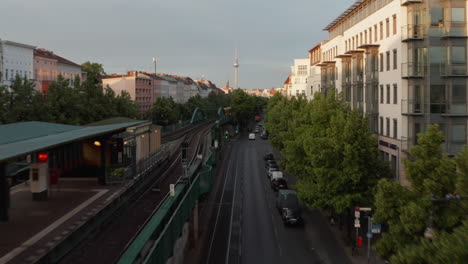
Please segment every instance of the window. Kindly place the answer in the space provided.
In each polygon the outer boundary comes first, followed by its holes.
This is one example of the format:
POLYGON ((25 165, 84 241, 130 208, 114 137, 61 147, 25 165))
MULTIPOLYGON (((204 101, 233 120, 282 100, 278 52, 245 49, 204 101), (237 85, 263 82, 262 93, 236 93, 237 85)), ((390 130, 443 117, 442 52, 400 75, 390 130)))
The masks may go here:
POLYGON ((383 22, 380 22, 380 33, 379 31, 380 36, 380 40, 383 40, 383 22))
POLYGON ((378 40, 377 23, 376 25, 375 23, 374 28, 374 42, 377 42, 378 40))
POLYGON ((383 72, 384 66, 384 64, 383 53, 380 53, 380 72, 383 72))
POLYGON ((386 70, 389 71, 390 69, 390 53, 388 50, 386 53, 386 70))
POLYGON ((395 155, 391 155, 391 167, 394 173, 395 179, 398 179, 399 178, 397 168, 397 157, 395 155))
POLYGON ((372 27, 370 27, 369 30, 369 42, 371 45, 372 41, 372 27))
POLYGON ((386 136, 389 137, 390 137, 390 118, 386 118, 386 136))
POLYGON ((8 77, 8 69, 6 69, 5 72, 5 80, 9 80, 8 77))
POLYGON ((380 103, 383 104, 384 100, 384 94, 383 89, 384 89, 382 84, 381 86, 380 84, 380 103))
POLYGON ((393 34, 396 35, 397 33, 397 18, 395 13, 393 16, 393 34))
POLYGON ((300 65, 298 66, 298 70, 297 74, 300 75, 307 75, 307 65, 300 65))
POLYGON ((398 123, 397 119, 393 119, 393 138, 395 138, 395 140, 398 136, 398 123))
POLYGON ((393 69, 397 69, 397 61, 398 63, 397 56, 397 49, 394 49, 393 52, 393 69))
POLYGON ((461 24, 465 22, 465 8, 451 8, 451 17, 452 23, 457 24, 461 24))
POLYGON ((397 84, 393 84, 393 103, 396 104, 397 104, 398 100, 398 95, 397 97, 398 89, 397 84))
POLYGON ((388 38, 390 35, 390 22, 388 17, 386 20, 386 37, 388 38))
POLYGON ((382 136, 384 132, 383 127, 383 117, 380 117, 380 133, 382 136))
POLYGON ((368 32, 367 34, 367 30, 365 30, 364 33, 364 42, 367 42, 367 38, 368 40, 367 36, 368 32))
POLYGON ((386 86, 386 98, 387 96, 386 101, 387 102, 385 103, 390 104, 390 86, 388 83, 386 86))
POLYGON ((431 26, 436 26, 443 25, 444 18, 443 9, 444 8, 431 8, 430 11, 430 20, 431 26))

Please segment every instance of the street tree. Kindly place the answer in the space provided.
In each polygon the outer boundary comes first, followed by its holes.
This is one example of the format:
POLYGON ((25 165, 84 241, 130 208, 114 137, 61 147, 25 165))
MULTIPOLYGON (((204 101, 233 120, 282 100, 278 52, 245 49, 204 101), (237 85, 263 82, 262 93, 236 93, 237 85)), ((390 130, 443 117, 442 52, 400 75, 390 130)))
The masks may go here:
MULTIPOLYGON (((404 159, 405 171, 411 187, 403 186, 396 182, 385 180, 379 182, 376 189, 375 204, 376 209, 374 217, 376 221, 386 223, 389 227, 389 232, 383 234, 381 239, 376 243, 375 248, 382 257, 389 259, 394 263, 447 263, 436 261, 431 253, 435 246, 441 246, 454 260, 461 257, 457 243, 451 251, 447 241, 459 239, 460 235, 465 237, 465 246, 467 241, 466 225, 461 222, 466 221, 468 205, 465 201, 447 201, 443 199, 449 195, 453 195, 457 193, 466 193, 466 185, 468 154, 466 148, 454 160, 444 154, 441 147, 444 141, 444 137, 437 125, 430 125, 425 133, 418 135, 418 144, 410 149, 411 159, 404 159), (424 235, 434 231, 433 241, 429 241, 424 235)), ((463 263, 454 261, 449 263, 463 263)))

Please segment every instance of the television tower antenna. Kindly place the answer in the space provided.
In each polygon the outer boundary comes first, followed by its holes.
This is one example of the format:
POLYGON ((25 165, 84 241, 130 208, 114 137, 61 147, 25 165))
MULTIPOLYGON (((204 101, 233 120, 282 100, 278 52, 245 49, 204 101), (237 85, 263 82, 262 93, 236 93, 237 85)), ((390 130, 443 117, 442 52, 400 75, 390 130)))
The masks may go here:
POLYGON ((238 60, 237 49, 236 47, 235 56, 234 66, 235 74, 235 87, 233 88, 237 89, 239 88, 238 85, 238 71, 239 65, 238 60))

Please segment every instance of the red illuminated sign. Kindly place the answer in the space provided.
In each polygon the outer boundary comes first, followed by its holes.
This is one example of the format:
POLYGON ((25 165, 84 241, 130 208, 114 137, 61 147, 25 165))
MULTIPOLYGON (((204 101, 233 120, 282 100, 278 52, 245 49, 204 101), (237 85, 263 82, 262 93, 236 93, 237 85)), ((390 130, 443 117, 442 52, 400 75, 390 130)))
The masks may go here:
POLYGON ((41 162, 47 162, 48 160, 48 153, 39 153, 38 156, 38 161, 41 162))

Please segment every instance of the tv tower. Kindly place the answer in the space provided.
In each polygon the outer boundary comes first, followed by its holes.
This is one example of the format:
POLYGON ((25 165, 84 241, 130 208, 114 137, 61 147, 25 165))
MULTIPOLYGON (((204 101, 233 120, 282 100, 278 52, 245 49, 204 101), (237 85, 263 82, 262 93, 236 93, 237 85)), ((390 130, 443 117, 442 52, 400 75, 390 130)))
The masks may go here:
POLYGON ((235 71, 235 87, 233 88, 237 89, 239 88, 238 85, 238 68, 239 66, 237 52, 237 48, 236 51, 234 65, 233 64, 235 71))

